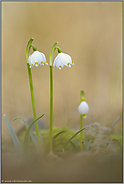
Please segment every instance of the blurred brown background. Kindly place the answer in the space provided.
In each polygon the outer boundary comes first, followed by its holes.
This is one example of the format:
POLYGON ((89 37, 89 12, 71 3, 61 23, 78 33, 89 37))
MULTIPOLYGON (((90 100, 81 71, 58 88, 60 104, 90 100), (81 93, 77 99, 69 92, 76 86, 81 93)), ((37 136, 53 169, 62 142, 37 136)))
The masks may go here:
MULTIPOLYGON (((70 55, 75 65, 70 68, 65 67, 61 70, 56 68, 53 70, 54 82, 54 126, 66 126, 70 128, 78 128, 80 117, 77 109, 80 102, 80 91, 84 89, 86 102, 89 104, 89 112, 87 117, 84 121, 84 126, 89 124, 91 121, 97 121, 103 125, 110 126, 119 115, 122 115, 122 2, 2 2, 2 86, 2 116, 5 114, 16 131, 23 126, 22 120, 12 121, 15 117, 20 116, 26 120, 33 115, 32 110, 29 83, 26 61, 25 51, 28 40, 32 37, 34 38, 33 44, 37 47, 37 49, 45 54, 48 62, 49 62, 49 56, 52 45, 58 40, 58 45, 62 50, 64 52, 70 55)), ((49 66, 39 66, 38 68, 34 67, 32 69, 32 74, 34 86, 37 112, 37 116, 41 116, 44 111, 45 115, 43 118, 49 126, 49 66)), ((2 117, 2 134, 4 138, 8 138, 10 135, 2 117)), ((122 119, 115 126, 116 131, 121 131, 122 119)), ((54 59, 57 54, 57 52, 55 52, 54 59)))

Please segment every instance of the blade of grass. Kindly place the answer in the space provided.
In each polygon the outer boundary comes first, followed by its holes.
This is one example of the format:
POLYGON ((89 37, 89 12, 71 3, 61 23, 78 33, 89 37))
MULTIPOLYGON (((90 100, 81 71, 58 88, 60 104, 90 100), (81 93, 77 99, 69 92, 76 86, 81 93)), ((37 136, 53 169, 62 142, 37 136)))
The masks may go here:
POLYGON ((86 149, 89 151, 90 150, 91 140, 89 140, 86 146, 86 149))
MULTIPOLYGON (((40 137, 40 138, 35 135, 37 134, 34 134, 30 129, 30 135, 32 139, 32 141, 33 141, 35 146, 38 151, 42 150, 41 149, 37 141, 38 138, 41 142, 42 142, 42 137, 40 137)), ((27 129, 28 129, 29 125, 28 124, 24 119, 25 118, 20 117, 16 117, 13 121, 15 121, 17 119, 22 119, 27 129)), ((41 143, 41 144, 42 144, 42 143, 41 143)))
MULTIPOLYGON (((52 139, 52 141, 56 141, 54 140, 62 133, 66 131, 64 130, 62 130, 62 131, 56 134, 52 139)), ((50 142, 50 140, 47 145, 47 148, 49 146, 50 142)))
POLYGON ((42 142, 43 142, 43 140, 41 135, 41 133, 39 138, 36 134, 36 132, 32 132, 34 136, 42 142))
POLYGON ((25 155, 26 152, 27 145, 28 143, 28 139, 32 125, 39 119, 43 117, 45 113, 43 113, 43 114, 32 122, 28 128, 25 135, 23 148, 24 152, 25 155))
POLYGON ((4 115, 4 119, 7 126, 11 135, 13 141, 17 151, 20 156, 22 157, 22 149, 20 143, 16 134, 14 130, 11 125, 7 119, 5 113, 4 115))
POLYGON ((89 127, 85 127, 78 131, 68 140, 64 146, 64 149, 72 139, 78 134, 82 131, 87 128, 90 128, 94 130, 94 128, 87 126, 89 127))
POLYGON ((89 151, 91 142, 91 140, 88 140, 88 138, 85 132, 84 136, 85 134, 85 146, 87 150, 88 151, 89 151))
POLYGON ((62 131, 58 133, 53 137, 53 141, 62 133, 66 131, 64 130, 62 130, 62 131))
POLYGON ((80 147, 75 145, 71 140, 70 143, 71 143, 73 148, 75 152, 79 152, 80 151, 80 147))
POLYGON ((17 119, 22 119, 27 129, 29 127, 28 123, 24 120, 25 119, 21 117, 17 117, 12 120, 15 121, 17 119))

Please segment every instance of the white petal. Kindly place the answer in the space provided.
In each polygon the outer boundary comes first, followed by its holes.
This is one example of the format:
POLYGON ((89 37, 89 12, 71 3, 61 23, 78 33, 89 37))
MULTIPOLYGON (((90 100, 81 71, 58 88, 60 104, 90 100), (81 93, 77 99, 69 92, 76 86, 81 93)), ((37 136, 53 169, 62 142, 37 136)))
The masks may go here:
POLYGON ((60 65, 62 69, 64 66, 64 65, 68 67, 71 67, 72 61, 71 57, 67 54, 61 52, 61 53, 58 54, 54 61, 53 66, 54 68, 56 66, 58 69, 60 65))
POLYGON ((82 115, 86 115, 88 113, 89 109, 89 108, 88 104, 84 101, 82 101, 79 106, 78 109, 79 113, 82 115))
POLYGON ((55 59, 53 65, 54 68, 56 66, 58 69, 60 65, 62 69, 64 65, 62 62, 61 58, 60 57, 60 52, 55 59))
MULTIPOLYGON (((44 64, 46 62, 46 58, 44 54, 38 51, 36 51, 31 55, 30 55, 28 59, 29 63, 29 65, 33 65, 33 66, 37 64, 34 63, 38 62, 36 63, 41 64, 41 60, 44 64)), ((39 65, 37 65, 37 66, 38 66, 39 65)))

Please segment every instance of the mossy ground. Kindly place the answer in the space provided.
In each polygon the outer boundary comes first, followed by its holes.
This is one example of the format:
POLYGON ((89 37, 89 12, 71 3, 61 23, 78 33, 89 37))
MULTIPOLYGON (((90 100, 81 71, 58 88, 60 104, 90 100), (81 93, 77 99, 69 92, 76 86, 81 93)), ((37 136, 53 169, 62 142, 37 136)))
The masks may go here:
MULTIPOLYGON (((67 141, 76 133, 76 130, 71 129, 67 129, 66 127, 61 128, 57 127, 54 127, 53 130, 53 137, 59 133, 59 132, 64 131, 61 134, 56 137, 53 141, 53 149, 54 153, 62 152, 63 148, 64 148, 64 151, 70 151, 79 152, 80 150, 79 144, 80 138, 80 133, 73 138, 71 142, 70 142, 66 148, 65 149, 64 147, 67 141)), ((42 136, 44 148, 44 152, 47 153, 49 152, 49 144, 50 136, 49 129, 44 129, 40 131, 41 136, 42 136)), ((121 133, 119 134, 118 134, 112 133, 114 134, 110 134, 111 141, 113 139, 118 139, 121 144, 122 147, 123 143, 123 138, 121 133)), ((21 132, 19 136, 19 140, 22 146, 23 146, 24 137, 26 132, 26 130, 22 132, 21 132)), ((30 149, 34 147, 33 143, 30 137, 29 141, 29 145, 30 149)), ((91 143, 93 142, 95 138, 94 136, 94 139, 91 139, 91 143)), ((84 138, 84 145, 86 145, 86 142, 84 138)), ((86 138, 89 140, 90 140, 88 137, 86 138)), ((85 136, 85 132, 84 130, 84 134, 85 136)))

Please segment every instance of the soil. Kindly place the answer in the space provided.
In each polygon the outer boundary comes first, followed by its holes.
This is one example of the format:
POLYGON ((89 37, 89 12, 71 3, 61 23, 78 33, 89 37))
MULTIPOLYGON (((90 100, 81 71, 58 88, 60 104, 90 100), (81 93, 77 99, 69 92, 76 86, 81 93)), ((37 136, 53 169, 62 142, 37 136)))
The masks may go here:
POLYGON ((123 158, 122 147, 118 139, 110 139, 109 135, 111 131, 108 127, 102 127, 97 123, 92 124, 95 128, 94 134, 91 129, 87 129, 86 134, 92 141, 91 145, 89 150, 85 149, 86 147, 85 145, 82 151, 77 152, 69 150, 69 151, 62 149, 62 151, 57 152, 47 152, 42 155, 33 150, 29 150, 22 161, 19 156, 18 156, 14 147, 7 144, 2 144, 2 170, 1 174, 2 182, 38 182, 42 183, 57 182, 57 183, 64 182, 79 182, 83 183, 88 182, 90 183, 95 182, 102 183, 100 182, 106 183, 110 182, 115 183, 123 183, 123 158))
POLYGON ((3 153, 2 158, 2 182, 8 182, 6 181, 12 182, 17 180, 21 182, 27 181, 34 182, 38 182, 42 183, 47 182, 82 182, 80 183, 87 182, 91 182, 89 183, 96 182, 113 182, 111 183, 117 182, 115 183, 123 182, 122 169, 123 168, 122 163, 122 153, 100 154, 95 154, 90 152, 84 151, 82 151, 78 153, 70 152, 63 152, 57 155, 52 152, 48 153, 50 154, 45 155, 45 158, 42 158, 37 155, 32 155, 32 159, 28 159, 22 163, 21 162, 18 157, 19 156, 12 154, 14 153, 3 153))

